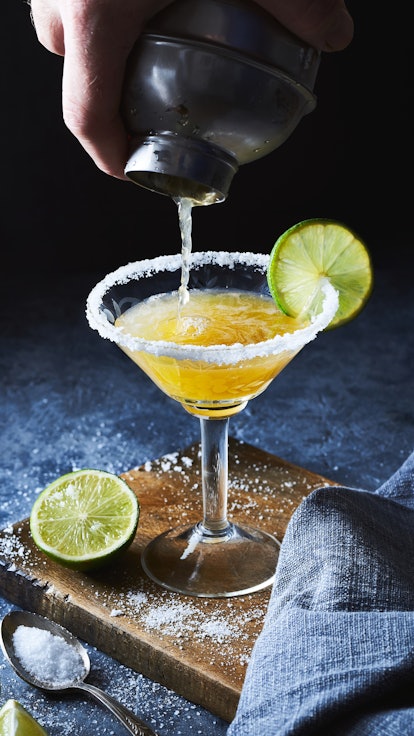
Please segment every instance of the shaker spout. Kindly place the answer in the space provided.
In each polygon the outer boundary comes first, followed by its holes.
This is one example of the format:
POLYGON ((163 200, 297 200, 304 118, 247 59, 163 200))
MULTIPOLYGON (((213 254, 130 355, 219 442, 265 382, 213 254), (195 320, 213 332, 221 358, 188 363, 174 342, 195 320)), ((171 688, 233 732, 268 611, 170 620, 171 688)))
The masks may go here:
POLYGON ((137 139, 132 145, 132 151, 125 168, 125 172, 132 181, 150 190, 173 197, 187 198, 197 205, 207 205, 221 202, 226 199, 232 179, 238 168, 236 159, 227 152, 205 141, 164 133, 137 139))

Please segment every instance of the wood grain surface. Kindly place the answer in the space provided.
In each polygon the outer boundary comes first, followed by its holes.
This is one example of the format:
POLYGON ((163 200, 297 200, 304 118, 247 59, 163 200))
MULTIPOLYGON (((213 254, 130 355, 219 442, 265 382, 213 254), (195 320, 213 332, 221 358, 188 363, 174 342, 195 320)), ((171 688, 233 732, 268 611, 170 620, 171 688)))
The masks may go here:
MULTIPOLYGON (((138 495, 141 506, 140 522, 135 540, 122 558, 110 567, 93 574, 76 573, 54 563, 33 546, 27 518, 0 532, 0 589, 4 597, 17 606, 42 614, 63 625, 83 640, 105 652, 123 664, 161 684, 228 721, 234 717, 252 647, 262 627, 271 589, 245 596, 223 599, 210 599, 185 596, 162 589, 147 578, 140 567, 140 554, 145 544, 157 534, 186 521, 198 521, 201 517, 201 487, 199 463, 199 444, 185 450, 170 454, 122 475, 138 495)), ((281 541, 292 513, 306 495, 316 488, 333 482, 254 447, 230 438, 229 459, 229 518, 233 521, 246 522, 272 533, 281 541)))

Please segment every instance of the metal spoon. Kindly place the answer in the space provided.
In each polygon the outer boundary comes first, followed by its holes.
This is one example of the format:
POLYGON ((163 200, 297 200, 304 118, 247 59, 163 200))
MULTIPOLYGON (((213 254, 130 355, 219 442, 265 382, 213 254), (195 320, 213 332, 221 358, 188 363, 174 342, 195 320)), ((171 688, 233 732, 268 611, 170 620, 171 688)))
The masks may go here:
POLYGON ((78 640, 66 629, 54 622, 40 615, 25 611, 14 610, 5 615, 0 626, 0 643, 5 656, 19 676, 28 683, 38 688, 51 691, 60 691, 72 689, 85 691, 100 703, 106 706, 111 712, 125 727, 133 736, 158 736, 153 730, 130 711, 109 695, 95 686, 84 681, 90 671, 90 660, 87 652, 78 640), (32 627, 45 630, 56 636, 60 637, 71 646, 79 658, 78 670, 72 681, 52 682, 28 671, 16 653, 13 638, 14 633, 19 626, 32 627))

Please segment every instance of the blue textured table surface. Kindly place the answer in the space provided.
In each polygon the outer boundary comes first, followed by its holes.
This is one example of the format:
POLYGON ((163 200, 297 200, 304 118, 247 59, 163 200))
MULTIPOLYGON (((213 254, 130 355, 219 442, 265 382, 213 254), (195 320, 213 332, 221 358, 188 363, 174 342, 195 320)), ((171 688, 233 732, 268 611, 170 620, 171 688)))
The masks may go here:
MULTIPOLYGON (((89 290, 103 274, 41 278, 28 278, 3 285, 0 333, 0 480, 1 528, 28 516, 38 492, 55 478, 75 468, 96 467, 119 473, 196 441, 199 437, 198 422, 160 392, 115 345, 105 342, 87 326, 84 309, 89 290)), ((373 490, 394 472, 414 448, 414 295, 409 273, 387 272, 379 268, 371 301, 357 320, 337 330, 325 333, 303 350, 261 397, 251 402, 245 411, 230 421, 231 435, 345 485, 373 490)), ((110 659, 88 645, 92 666, 90 681, 111 693, 148 722, 161 735, 225 734, 227 724, 204 710, 110 659)), ((57 697, 44 694, 21 682, 4 659, 0 659, 1 703, 11 696, 27 707, 52 736, 106 734, 121 736, 126 730, 99 706, 78 696, 57 697)), ((0 597, 0 617, 15 606, 0 597)))

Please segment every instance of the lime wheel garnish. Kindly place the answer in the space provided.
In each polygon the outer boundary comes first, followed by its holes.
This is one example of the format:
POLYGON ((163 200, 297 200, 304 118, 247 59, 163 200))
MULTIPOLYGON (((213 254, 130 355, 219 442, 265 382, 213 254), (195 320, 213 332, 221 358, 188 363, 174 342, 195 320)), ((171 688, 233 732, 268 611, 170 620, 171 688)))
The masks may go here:
POLYGON ((294 317, 312 315, 321 311, 323 299, 322 285, 327 278, 338 293, 339 305, 337 312, 327 329, 339 326, 356 317, 365 305, 371 293, 373 284, 373 274, 370 254, 363 240, 354 232, 346 226, 334 220, 315 218, 300 222, 287 230, 277 240, 271 252, 267 274, 268 286, 273 297, 284 313, 294 317))

